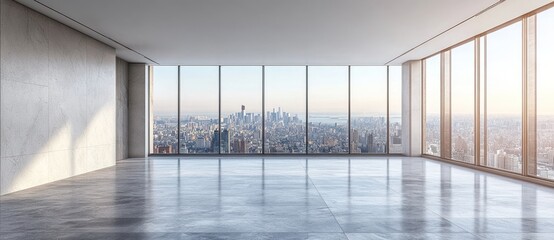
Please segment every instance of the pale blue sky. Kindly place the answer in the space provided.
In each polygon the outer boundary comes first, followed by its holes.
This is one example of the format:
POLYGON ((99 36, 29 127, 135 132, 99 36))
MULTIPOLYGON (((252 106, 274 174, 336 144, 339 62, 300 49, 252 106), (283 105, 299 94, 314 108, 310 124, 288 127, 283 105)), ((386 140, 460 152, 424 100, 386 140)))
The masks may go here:
POLYGON ((274 107, 277 111, 278 107, 281 107, 282 111, 289 112, 298 115, 298 118, 305 119, 305 114, 306 108, 305 104, 306 90, 306 73, 305 66, 265 66, 265 88, 266 90, 265 95, 266 111, 272 111, 274 107))
POLYGON ((387 108, 387 71, 386 67, 381 67, 377 66, 371 67, 367 67, 351 66, 351 106, 352 116, 386 116, 387 108))
POLYGON ((487 114, 492 115, 521 115, 522 103, 522 23, 518 22, 487 35, 487 46, 486 50, 487 54, 487 70, 486 74, 487 88, 487 114))
MULTIPOLYGON (((221 111, 223 116, 226 116, 232 113, 241 112, 241 105, 245 105, 246 109, 246 112, 261 114, 262 106, 262 66, 223 66, 221 69, 221 104, 222 108, 221 111)), ((214 94, 218 94, 216 90, 214 94)))
MULTIPOLYGON (((309 66, 309 109, 311 114, 347 114, 348 106, 348 68, 344 66, 309 66)), ((258 66, 221 66, 221 82, 222 112, 223 116, 240 111, 240 105, 246 105, 246 112, 261 113, 262 68, 258 66)), ((306 76, 305 66, 265 66, 266 96, 266 111, 281 107, 282 111, 293 113, 302 118, 305 114, 306 76)), ((218 110, 218 66, 182 66, 181 71, 181 114, 199 114, 213 116, 217 116, 218 110)), ((352 116, 383 116, 386 112, 386 67, 358 66, 353 66, 351 70, 352 96, 352 116)), ((154 66, 154 81, 153 91, 154 99, 153 109, 156 114, 165 115, 177 115, 177 66, 154 66)), ((391 98, 397 98, 391 102, 391 114, 399 114, 400 110, 401 76, 401 67, 391 67, 391 89, 391 98)))
POLYGON ((455 48, 451 50, 451 106, 453 115, 463 114, 464 115, 474 115, 474 102, 473 98, 474 92, 474 76, 475 70, 474 51, 475 45, 473 41, 471 41, 455 48))

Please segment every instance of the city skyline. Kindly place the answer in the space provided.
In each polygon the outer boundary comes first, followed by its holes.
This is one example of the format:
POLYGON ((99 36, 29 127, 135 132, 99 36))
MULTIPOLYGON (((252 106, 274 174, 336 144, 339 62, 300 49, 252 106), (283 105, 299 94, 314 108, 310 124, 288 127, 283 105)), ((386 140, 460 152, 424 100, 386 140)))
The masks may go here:
MULTIPOLYGON (((352 146, 351 153, 386 153, 386 116, 374 117, 370 116, 360 117, 353 117, 350 132, 352 138, 349 143, 347 126, 343 120, 334 118, 322 119, 306 122, 297 115, 286 112, 286 109, 277 107, 267 112, 265 116, 265 135, 266 153, 305 153, 307 143, 309 153, 334 153, 348 152, 348 145, 352 146), (306 139, 306 123, 308 127, 308 143, 306 139)), ((244 111, 247 107, 242 104, 240 111, 221 117, 221 123, 215 118, 208 118, 201 116, 192 116, 182 119, 177 123, 176 116, 154 116, 154 153, 175 153, 179 150, 182 154, 193 153, 219 153, 220 123, 223 132, 221 144, 223 147, 221 153, 261 153, 262 148, 261 135, 261 116, 244 111), (179 136, 180 141, 177 141, 177 126, 182 127, 179 136), (178 142, 182 142, 180 146, 176 146, 178 142)), ((391 122, 391 145, 393 153, 400 151, 400 121, 391 122)))

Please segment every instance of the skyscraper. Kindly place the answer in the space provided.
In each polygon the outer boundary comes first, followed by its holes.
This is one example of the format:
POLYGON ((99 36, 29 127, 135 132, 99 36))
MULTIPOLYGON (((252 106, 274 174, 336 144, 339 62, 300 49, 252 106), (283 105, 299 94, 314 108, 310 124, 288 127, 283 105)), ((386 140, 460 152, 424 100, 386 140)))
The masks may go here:
POLYGON ((242 118, 239 120, 244 121, 245 115, 245 105, 241 105, 241 114, 240 118, 242 118))
POLYGON ((236 153, 246 153, 246 149, 247 149, 245 140, 243 139, 234 139, 232 146, 233 152, 236 153))
MULTIPOLYGON (((221 133, 221 147, 222 145, 221 153, 229 153, 230 147, 230 143, 229 138, 230 140, 229 131, 225 128, 221 133)), ((220 135, 219 130, 214 130, 214 136, 212 139, 212 148, 215 153, 219 152, 220 145, 219 141, 220 135)))
POLYGON ((368 152, 374 152, 374 137, 372 133, 370 133, 369 135, 368 133, 367 140, 367 146, 368 152))

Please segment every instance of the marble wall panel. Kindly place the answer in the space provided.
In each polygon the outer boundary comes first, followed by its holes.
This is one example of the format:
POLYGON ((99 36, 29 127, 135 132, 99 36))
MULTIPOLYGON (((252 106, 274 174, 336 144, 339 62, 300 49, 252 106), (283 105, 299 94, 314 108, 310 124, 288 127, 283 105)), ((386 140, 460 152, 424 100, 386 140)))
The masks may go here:
POLYGON ((107 167, 115 164, 116 111, 115 50, 77 31, 44 16, 11 0, 0 0, 0 63, 2 70, 0 85, 0 165, 0 194, 5 194, 46 183, 107 167))
POLYGON ((7 80, 40 85, 45 86, 48 84, 48 41, 47 30, 50 20, 46 17, 25 7, 20 4, 10 0, 1 0, 1 8, 0 21, 2 25, 2 29, 5 34, 0 34, 0 49, 2 60, 0 64, 1 69, 0 73, 2 81, 7 80))
POLYGON ((145 100, 147 95, 146 86, 148 75, 148 66, 144 64, 129 64, 129 78, 128 101, 129 106, 128 111, 129 112, 128 119, 129 119, 128 126, 130 130, 128 136, 129 157, 145 157, 148 142, 145 136, 147 135, 146 128, 147 119, 146 116, 147 111, 146 101, 145 100))
POLYGON ((126 159, 128 156, 128 100, 128 63, 120 58, 117 58, 116 63, 116 160, 126 159))
POLYGON ((0 157, 8 157, 41 153, 47 152, 48 134, 48 87, 25 83, 9 81, 1 81, 0 120, 1 129, 0 134, 1 152, 0 157))
POLYGON ((72 149, 86 147, 86 137, 83 132, 87 125, 86 104, 86 95, 87 91, 86 72, 87 61, 86 56, 86 36, 85 36, 66 26, 52 21, 49 27, 49 53, 50 57, 49 66, 50 71, 49 82, 49 132, 50 136, 49 147, 49 151, 55 151, 72 149))

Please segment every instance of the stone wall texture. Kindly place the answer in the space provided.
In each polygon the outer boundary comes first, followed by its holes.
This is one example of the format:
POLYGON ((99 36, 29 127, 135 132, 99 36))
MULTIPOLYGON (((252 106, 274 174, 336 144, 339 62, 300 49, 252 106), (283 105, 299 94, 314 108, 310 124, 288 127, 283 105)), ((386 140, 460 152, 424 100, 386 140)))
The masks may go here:
POLYGON ((113 48, 11 0, 0 0, 0 65, 1 69, 0 102, 0 161, 1 165, 0 194, 5 194, 114 165, 116 156, 116 56, 113 48))

